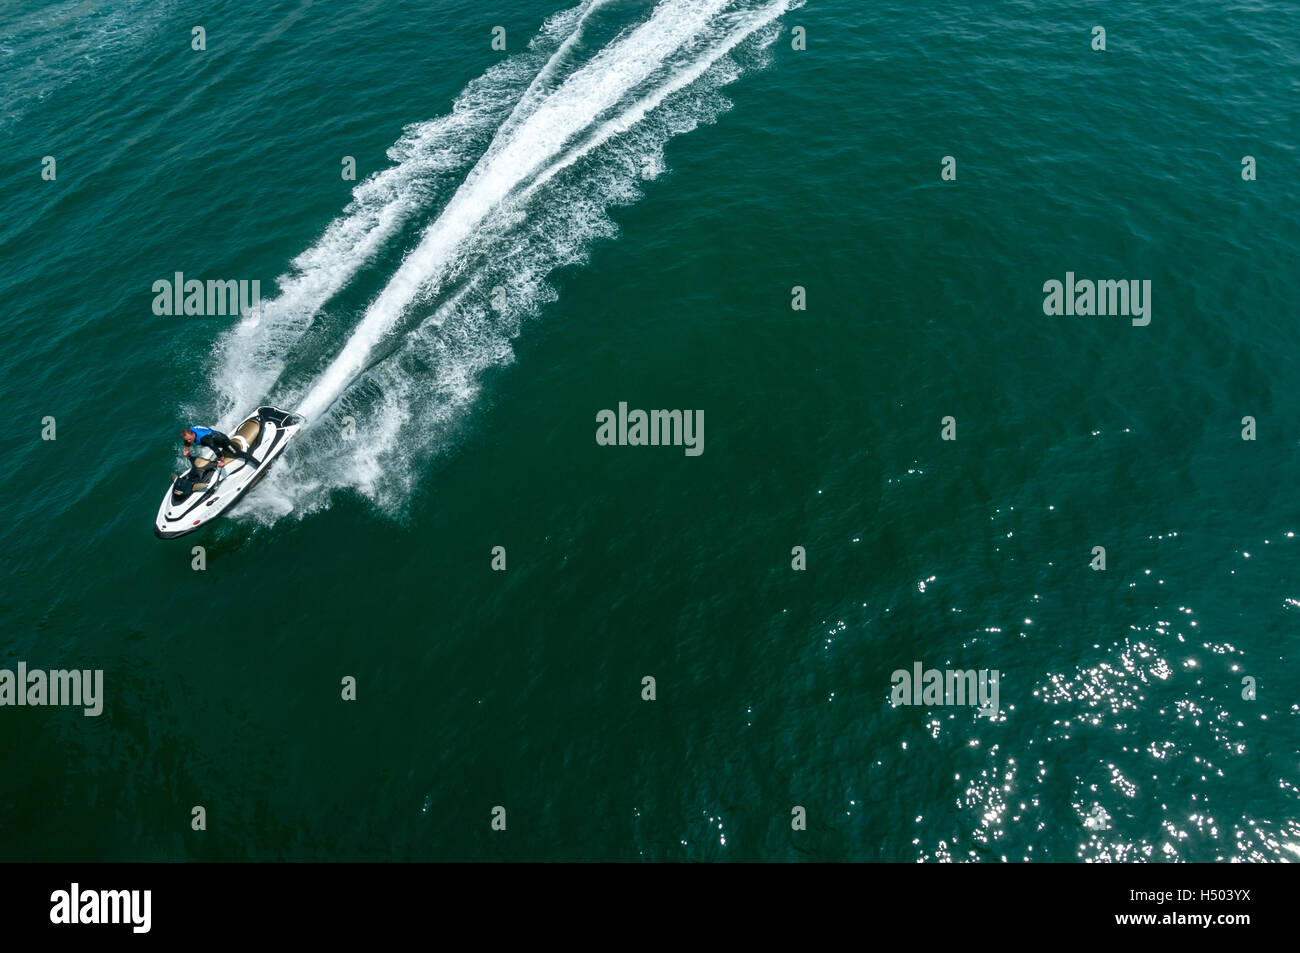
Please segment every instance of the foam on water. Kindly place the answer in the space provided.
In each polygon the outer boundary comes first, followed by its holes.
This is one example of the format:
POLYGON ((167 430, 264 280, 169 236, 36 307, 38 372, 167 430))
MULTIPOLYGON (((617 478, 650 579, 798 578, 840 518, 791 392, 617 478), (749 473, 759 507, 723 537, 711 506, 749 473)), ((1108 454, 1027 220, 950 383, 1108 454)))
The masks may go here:
POLYGON ((661 69, 670 55, 698 34, 725 5, 726 0, 661 3, 647 21, 571 75, 555 92, 544 98, 531 114, 502 137, 498 137, 376 299, 349 340, 304 399, 300 410, 312 421, 326 411, 354 378, 365 369, 372 351, 421 292, 433 296, 484 219, 523 182, 536 173, 592 121, 661 69))
POLYGON ((291 262, 293 270, 277 280, 278 294, 262 301, 259 314, 235 327, 217 344, 219 372, 213 377, 220 394, 216 417, 224 426, 233 425, 252 407, 264 400, 294 353, 294 348, 325 303, 341 291, 393 238, 405 224, 454 185, 454 175, 467 166, 505 116, 521 87, 537 74, 539 63, 546 64, 562 52, 587 9, 577 8, 550 17, 526 52, 493 67, 460 92, 449 115, 407 126, 401 139, 387 151, 395 164, 358 184, 344 213, 328 226, 318 241, 291 262), (558 42, 561 48, 553 55, 549 52, 558 42))
POLYGON ((20 77, 22 82, 0 84, 0 130, 7 130, 55 92, 74 83, 86 81, 108 63, 141 46, 155 36, 176 6, 175 0, 124 0, 110 4, 76 0, 62 0, 52 4, 41 5, 16 2, 0 4, 0 77, 20 77))
POLYGON ((729 105, 718 89, 740 76, 743 66, 728 54, 743 50, 746 65, 754 64, 773 38, 772 24, 793 5, 788 1, 664 0, 644 19, 577 63, 573 54, 588 18, 602 3, 585 4, 549 20, 546 62, 533 61, 526 86, 510 68, 519 88, 513 108, 487 107, 474 118, 480 126, 489 115, 495 132, 487 148, 360 319, 334 359, 310 381, 273 383, 316 310, 341 289, 399 225, 389 219, 414 214, 422 204, 404 195, 410 170, 375 188, 383 197, 354 207, 299 261, 300 277, 284 282, 285 293, 265 306, 260 325, 232 334, 227 355, 234 380, 228 409, 255 404, 269 387, 272 401, 302 411, 313 423, 244 510, 242 516, 268 523, 292 511, 300 515, 328 506, 330 491, 348 488, 375 501, 387 513, 401 512, 428 460, 453 439, 477 393, 482 371, 513 360, 511 342, 525 320, 556 296, 545 280, 555 268, 583 261, 593 243, 617 232, 606 211, 639 197, 638 183, 664 169, 662 150, 668 140, 720 115, 729 105), (267 355, 249 370, 232 367, 255 339, 267 355), (339 421, 320 425, 331 414, 355 419, 355 439, 344 441, 339 421), (371 240, 358 251, 353 234, 371 240))

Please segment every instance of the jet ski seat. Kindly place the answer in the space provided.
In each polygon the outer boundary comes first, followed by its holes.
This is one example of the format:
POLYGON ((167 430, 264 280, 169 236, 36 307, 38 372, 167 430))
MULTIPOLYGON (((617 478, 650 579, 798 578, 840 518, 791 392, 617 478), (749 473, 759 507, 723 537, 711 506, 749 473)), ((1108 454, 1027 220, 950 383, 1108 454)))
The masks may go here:
POLYGON ((232 436, 232 442, 240 446, 241 450, 248 451, 258 437, 260 430, 260 423, 256 418, 245 421, 232 436))

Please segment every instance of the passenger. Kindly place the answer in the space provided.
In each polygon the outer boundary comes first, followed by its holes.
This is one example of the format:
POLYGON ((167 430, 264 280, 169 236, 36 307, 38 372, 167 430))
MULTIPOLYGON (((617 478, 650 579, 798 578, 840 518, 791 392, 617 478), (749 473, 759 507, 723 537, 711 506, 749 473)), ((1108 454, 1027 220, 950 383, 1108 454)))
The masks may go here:
MULTIPOLYGON (((235 447, 228 436, 211 428, 201 427, 188 427, 180 433, 184 442, 183 456, 190 457, 192 447, 205 447, 224 457, 240 459, 254 467, 259 463, 250 452, 240 450, 235 447)), ((218 461, 218 466, 224 466, 226 461, 218 461)))

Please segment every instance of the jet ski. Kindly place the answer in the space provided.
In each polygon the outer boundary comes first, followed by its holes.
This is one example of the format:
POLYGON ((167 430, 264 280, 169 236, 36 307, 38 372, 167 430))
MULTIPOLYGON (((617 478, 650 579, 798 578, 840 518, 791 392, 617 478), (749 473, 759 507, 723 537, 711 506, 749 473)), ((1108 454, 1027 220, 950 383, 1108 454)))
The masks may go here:
POLYGON ((264 476, 270 465, 306 422, 303 417, 269 406, 261 406, 241 423, 230 436, 231 444, 257 462, 253 463, 243 457, 223 457, 225 465, 219 466, 220 461, 194 459, 189 471, 175 480, 164 496, 156 517, 154 531, 157 537, 167 539, 185 535, 210 522, 233 505, 264 476))

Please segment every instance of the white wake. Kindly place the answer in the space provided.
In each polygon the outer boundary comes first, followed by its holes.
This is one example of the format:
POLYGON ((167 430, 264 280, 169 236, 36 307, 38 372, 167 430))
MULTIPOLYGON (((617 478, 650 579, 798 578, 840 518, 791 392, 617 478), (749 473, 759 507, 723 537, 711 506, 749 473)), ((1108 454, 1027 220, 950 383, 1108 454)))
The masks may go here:
POLYGON ((639 197, 639 184, 664 170, 662 147, 674 136, 716 119, 730 105, 719 92, 748 66, 764 62, 779 17, 796 4, 793 0, 661 0, 641 22, 626 26, 593 53, 590 33, 600 30, 604 0, 593 0, 548 19, 527 53, 499 65, 465 89, 450 116, 412 127, 390 154, 398 164, 357 187, 352 204, 280 282, 280 294, 265 302, 256 326, 237 328, 223 341, 222 412, 233 416, 264 400, 304 413, 312 423, 244 511, 266 522, 292 510, 302 514, 328 504, 330 491, 349 487, 394 513, 404 507, 422 465, 452 436, 477 394, 480 373, 513 359, 510 343, 524 321, 555 296, 545 278, 558 267, 583 261, 592 244, 617 232, 606 211, 639 197), (323 369, 299 380, 284 372, 314 317, 409 223, 442 200, 440 209, 323 369), (344 441, 342 417, 355 421, 355 439, 344 441))

